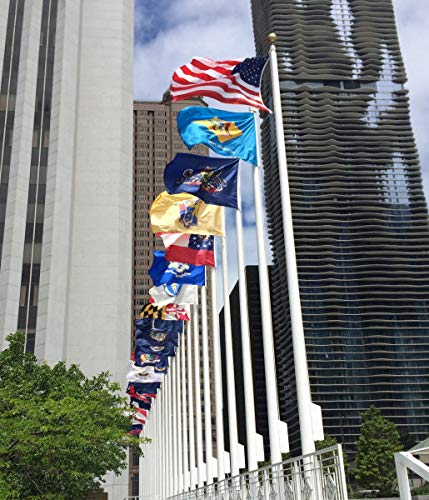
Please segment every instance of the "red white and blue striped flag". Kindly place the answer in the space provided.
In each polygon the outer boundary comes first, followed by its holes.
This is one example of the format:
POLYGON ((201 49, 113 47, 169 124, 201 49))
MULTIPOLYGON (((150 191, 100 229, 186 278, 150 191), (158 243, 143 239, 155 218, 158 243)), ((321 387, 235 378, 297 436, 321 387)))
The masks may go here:
POLYGON ((260 91, 260 86, 262 74, 269 57, 259 57, 232 60, 216 61, 208 58, 200 57, 193 58, 191 62, 177 69, 173 75, 170 90, 173 101, 185 100, 191 97, 202 96, 212 98, 224 103, 248 105, 269 112, 271 112, 263 103, 260 91))
POLYGON ((194 234, 172 233, 158 233, 157 236, 161 237, 166 248, 166 252, 165 257, 167 261, 181 262, 199 266, 215 266, 214 236, 194 234))

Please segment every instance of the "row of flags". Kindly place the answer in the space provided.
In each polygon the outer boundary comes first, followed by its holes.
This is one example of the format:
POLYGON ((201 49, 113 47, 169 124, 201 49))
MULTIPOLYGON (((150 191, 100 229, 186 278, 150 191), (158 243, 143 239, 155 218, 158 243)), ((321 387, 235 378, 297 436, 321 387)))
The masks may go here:
MULTIPOLYGON (((135 343, 127 373, 128 389, 134 420, 129 433, 139 436, 169 366, 169 358, 175 356, 180 336, 184 331, 184 322, 190 320, 190 307, 198 305, 198 288, 206 285, 206 266, 215 267, 214 236, 224 236, 223 213, 224 207, 237 208, 238 167, 240 159, 257 166, 255 119, 253 113, 237 113, 199 106, 188 106, 177 114, 177 128, 184 143, 189 149, 198 144, 205 145, 223 158, 201 156, 188 153, 178 153, 166 167, 164 173, 165 190, 153 201, 150 211, 150 230, 163 240, 165 251, 153 251, 153 260, 149 273, 154 285, 149 291, 149 302, 143 308, 135 324, 135 343)), ((170 88, 172 99, 176 101, 198 96, 210 97, 226 103, 243 104, 267 111, 260 94, 260 82, 268 57, 256 57, 243 60, 216 61, 199 57, 175 71, 170 88)))

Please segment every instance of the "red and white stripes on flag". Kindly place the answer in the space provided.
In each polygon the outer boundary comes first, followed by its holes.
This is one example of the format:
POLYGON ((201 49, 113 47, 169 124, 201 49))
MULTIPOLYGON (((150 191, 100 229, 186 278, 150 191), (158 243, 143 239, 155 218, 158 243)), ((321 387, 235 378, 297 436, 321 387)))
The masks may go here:
POLYGON ((173 101, 177 101, 187 99, 191 97, 203 96, 215 99, 221 102, 232 104, 242 104, 261 109, 268 112, 271 112, 263 103, 260 91, 260 74, 257 80, 257 86, 243 80, 242 76, 239 71, 234 71, 238 64, 243 63, 244 59, 217 61, 203 57, 194 57, 191 62, 178 68, 173 75, 170 87, 170 91, 173 101))

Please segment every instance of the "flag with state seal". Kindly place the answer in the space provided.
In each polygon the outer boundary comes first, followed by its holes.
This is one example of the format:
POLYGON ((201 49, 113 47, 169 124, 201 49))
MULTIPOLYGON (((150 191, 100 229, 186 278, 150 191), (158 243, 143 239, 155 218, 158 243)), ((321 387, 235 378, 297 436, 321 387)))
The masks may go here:
POLYGON ((235 157, 257 166, 256 135, 254 114, 249 112, 239 113, 198 106, 190 106, 181 110, 177 116, 177 127, 182 140, 189 149, 196 145, 201 144, 208 146, 216 153, 225 156, 235 157))
POLYGON ((150 211, 151 232, 156 233, 179 233, 213 235, 219 235, 223 236, 224 233, 222 220, 223 208, 219 206, 204 203, 200 198, 192 194, 183 192, 173 195, 163 191, 153 202, 150 211))
POLYGON ((162 307, 158 306, 153 303, 147 303, 142 309, 139 314, 140 318, 147 318, 167 320, 179 320, 190 321, 190 313, 189 306, 185 304, 182 305, 178 304, 168 304, 162 307))
POLYGON ((183 285, 175 283, 171 283, 153 287, 149 290, 149 294, 154 304, 160 307, 173 303, 179 305, 183 305, 198 304, 198 285, 183 285))
POLYGON ((173 283, 205 286, 205 266, 197 266, 181 262, 170 262, 165 259, 165 251, 153 250, 153 262, 149 272, 155 286, 159 286, 163 284, 168 284, 173 283))
POLYGON ((203 200, 206 204, 237 208, 237 183, 239 159, 235 158, 215 158, 187 153, 177 153, 175 157, 166 167, 164 171, 164 182, 166 189, 169 194, 175 194, 184 192, 193 194, 203 200))

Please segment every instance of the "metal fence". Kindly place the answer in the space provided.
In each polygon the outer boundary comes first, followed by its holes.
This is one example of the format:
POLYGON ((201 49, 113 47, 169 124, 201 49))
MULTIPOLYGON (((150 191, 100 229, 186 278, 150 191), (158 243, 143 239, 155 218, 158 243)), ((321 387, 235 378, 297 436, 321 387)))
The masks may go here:
POLYGON ((318 451, 313 454, 298 457, 273 465, 268 466, 249 472, 187 492, 171 497, 170 500, 195 500, 199 499, 216 500, 348 500, 341 444, 318 451))

